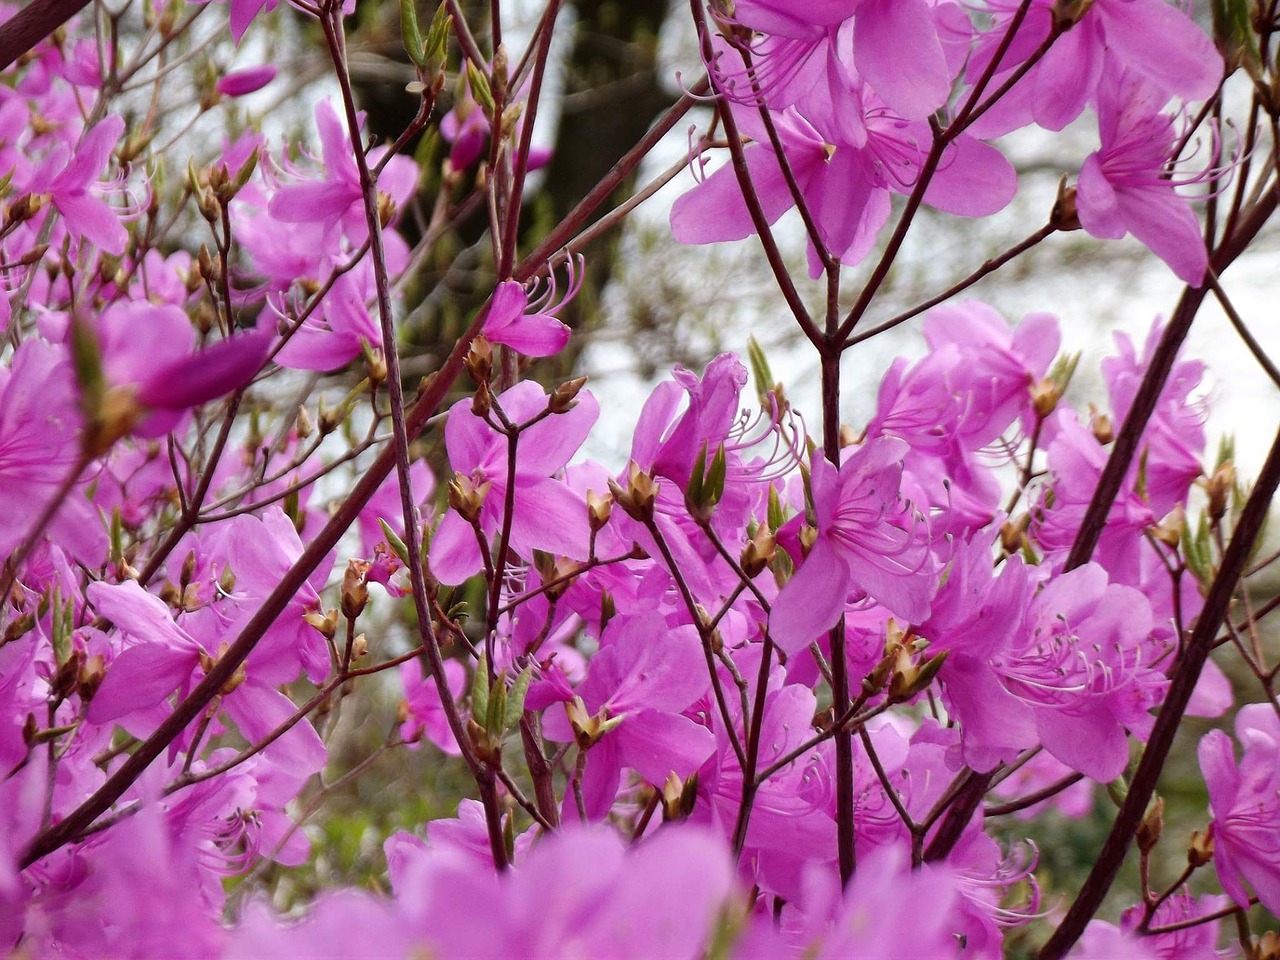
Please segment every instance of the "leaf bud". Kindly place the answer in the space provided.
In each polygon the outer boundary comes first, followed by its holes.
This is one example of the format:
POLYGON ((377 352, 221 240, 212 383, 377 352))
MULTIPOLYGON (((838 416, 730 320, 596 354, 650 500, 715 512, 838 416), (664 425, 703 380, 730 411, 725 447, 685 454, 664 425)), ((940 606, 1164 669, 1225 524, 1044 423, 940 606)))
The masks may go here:
POLYGON ((1114 423, 1108 414, 1100 412, 1095 412, 1092 418, 1091 426, 1093 434, 1098 443, 1104 446, 1114 441, 1114 423))
POLYGON ((1078 212, 1076 187, 1067 185, 1068 178, 1064 175, 1059 182, 1058 194, 1050 214, 1050 222, 1058 231, 1069 232, 1081 229, 1078 212))
POLYGON ((473 341, 465 361, 466 368, 473 381, 478 384, 487 383, 492 376, 493 364, 493 350, 490 341, 482 335, 476 337, 473 341))
POLYGON ((338 611, 334 609, 326 612, 319 610, 309 611, 303 615, 303 619, 328 639, 332 640, 336 634, 338 619, 338 611))
POLYGON ((309 437, 315 431, 315 424, 307 410, 305 405, 299 405, 295 422, 295 435, 297 439, 303 440, 309 437))
POLYGON ((682 779, 672 770, 662 786, 661 798, 664 820, 672 823, 686 820, 691 814, 696 803, 698 776, 696 772, 690 778, 682 779))

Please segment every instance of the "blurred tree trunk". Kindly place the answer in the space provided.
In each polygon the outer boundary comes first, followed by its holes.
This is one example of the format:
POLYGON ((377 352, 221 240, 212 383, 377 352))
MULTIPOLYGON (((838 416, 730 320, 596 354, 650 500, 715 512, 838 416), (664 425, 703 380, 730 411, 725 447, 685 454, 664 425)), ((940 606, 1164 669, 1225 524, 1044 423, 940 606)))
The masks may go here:
MULTIPOLYGON (((565 79, 551 163, 539 173, 542 187, 530 198, 522 222, 522 248, 529 249, 602 178, 673 101, 657 71, 658 36, 669 9, 665 0, 568 0, 560 15, 559 30, 571 29, 572 41, 565 61, 558 66, 565 79)), ((368 113, 368 130, 382 141, 394 139, 413 118, 417 103, 398 81, 397 64, 404 64, 406 81, 412 75, 401 47, 397 8, 385 3, 355 29, 358 49, 374 54, 367 62, 353 55, 353 77, 362 106, 368 113)), ((458 237, 444 243, 420 284, 419 296, 443 280, 451 292, 420 312, 411 336, 424 352, 438 355, 486 293, 492 267, 486 254, 480 263, 458 264, 459 254, 480 239, 488 225, 481 209, 458 229, 458 237)), ((588 329, 598 318, 599 295, 611 277, 616 260, 618 235, 610 234, 587 251, 587 265, 582 293, 561 318, 577 329, 588 329)), ((563 354, 532 371, 540 379, 562 379, 573 370, 581 343, 576 337, 563 354)), ((464 2, 481 45, 486 37, 487 2, 464 2)), ((596 215, 602 215, 630 196, 636 185, 630 177, 596 215)), ((400 229, 411 243, 419 236, 417 227, 407 218, 400 229)), ((510 51, 513 62, 521 51, 510 51)))

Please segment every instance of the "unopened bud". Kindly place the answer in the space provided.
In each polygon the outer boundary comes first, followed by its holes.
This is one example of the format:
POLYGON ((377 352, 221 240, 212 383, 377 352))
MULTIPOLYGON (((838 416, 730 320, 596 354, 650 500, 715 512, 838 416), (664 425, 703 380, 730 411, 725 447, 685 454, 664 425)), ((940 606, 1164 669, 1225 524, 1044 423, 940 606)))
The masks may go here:
POLYGON ((77 691, 82 701, 87 702, 92 699, 105 677, 105 657, 99 653, 85 659, 80 668, 78 679, 77 691))
POLYGON ((613 506, 613 497, 607 494, 602 496, 589 489, 586 495, 586 499, 588 510, 588 517, 591 530, 597 532, 608 524, 613 506))
POLYGON ((673 771, 668 776, 662 787, 661 799, 665 822, 679 822, 687 819, 692 813, 697 797, 698 774, 694 773, 689 779, 682 779, 673 771))
POLYGON ((1136 833, 1136 842, 1141 853, 1148 854, 1156 846, 1163 832, 1164 826, 1163 814, 1164 810, 1164 802, 1162 797, 1157 796, 1145 815, 1136 833))
POLYGON ((1214 853, 1213 829, 1211 824, 1208 829, 1202 833, 1198 831, 1192 832, 1187 851, 1188 864, 1193 868, 1197 868, 1212 861, 1214 853))
POLYGON ((740 557, 740 563, 748 578, 754 578, 770 566, 776 554, 776 537, 768 527, 762 525, 748 541, 740 557))
POLYGON ((549 399, 548 408, 551 414, 563 414, 572 409, 576 404, 576 397, 587 381, 587 377, 583 376, 563 383, 554 390, 549 399))
POLYGON ((478 336, 473 340, 465 361, 466 368, 473 381, 478 384, 487 383, 491 378, 493 366, 493 349, 489 340, 483 336, 478 336))
POLYGON ((48 201, 48 197, 43 194, 32 194, 28 193, 17 198, 8 208, 7 219, 10 223, 22 223, 34 217, 44 208, 48 201))
POLYGON ((1030 513, 1024 513, 1002 524, 1000 530, 1001 545, 1006 554, 1012 555, 1020 552, 1027 541, 1026 535, 1030 524, 1030 513))
POLYGON ((1060 30, 1068 29, 1076 24, 1086 15, 1096 0, 1056 0, 1053 9, 1054 27, 1060 30))
POLYGON ((1275 931, 1266 931, 1262 936, 1252 938, 1247 954, 1247 960, 1280 960, 1280 934, 1275 931))
POLYGON ((1236 484, 1236 473, 1234 465, 1231 461, 1226 461, 1219 466, 1208 480, 1206 486, 1208 497, 1208 513, 1211 520, 1215 522, 1220 521, 1226 514, 1231 494, 1236 484))
POLYGON ((387 193, 379 192, 377 196, 377 208, 380 225, 384 228, 388 227, 393 220, 397 211, 396 205, 393 199, 387 193))
POLYGON ((448 494, 449 506, 453 509, 466 521, 473 524, 478 522, 485 498, 490 488, 490 481, 485 481, 477 487, 467 475, 457 474, 449 481, 448 494))
POLYGON ((369 563, 350 558, 344 573, 341 589, 341 611, 348 620, 354 620, 358 618, 368 603, 369 593, 365 578, 369 563))
POLYGON ((315 424, 305 406, 299 405, 295 423, 295 436, 300 440, 306 439, 315 431, 315 424))
POLYGON ((1159 541, 1175 549, 1179 546, 1186 522, 1185 511, 1181 504, 1176 504, 1173 511, 1158 525, 1153 525, 1150 529, 1151 534, 1159 541))
POLYGON ((309 611, 303 615, 303 619, 328 639, 332 640, 336 634, 338 622, 338 611, 335 609, 327 611, 309 611))
POLYGON ((1114 424, 1111 417, 1107 414, 1099 412, 1092 417, 1092 433, 1100 445, 1109 445, 1114 439, 1114 424))
POLYGON ((1059 231, 1068 232, 1082 229, 1078 214, 1076 188, 1067 186, 1067 178, 1064 174, 1060 181, 1058 194, 1050 215, 1050 223, 1059 231))
POLYGON ((472 398, 471 410, 474 416, 481 419, 487 419, 492 409, 493 397, 487 381, 483 381, 479 384, 475 393, 472 398))
POLYGON ((1051 378, 1045 377, 1031 387, 1030 391, 1033 407, 1038 417, 1043 419, 1049 416, 1055 409, 1062 395, 1059 385, 1051 378))
POLYGON ((613 499, 633 518, 643 523, 652 520, 654 513, 654 506, 659 487, 652 475, 642 470, 633 461, 629 473, 628 486, 624 488, 611 478, 609 484, 613 499))

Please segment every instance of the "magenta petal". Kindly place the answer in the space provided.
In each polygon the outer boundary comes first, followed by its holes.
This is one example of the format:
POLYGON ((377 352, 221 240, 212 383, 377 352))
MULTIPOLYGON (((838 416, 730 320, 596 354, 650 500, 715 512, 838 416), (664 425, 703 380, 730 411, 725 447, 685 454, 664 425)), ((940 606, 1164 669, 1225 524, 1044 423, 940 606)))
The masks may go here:
MULTIPOLYGON (((674 237, 678 243, 693 245, 743 239, 756 233, 732 164, 725 164, 676 201, 671 211, 670 220, 674 237)), ((748 169, 767 221, 772 224, 795 204, 771 145, 755 144, 745 151, 748 169)), ((788 155, 793 167, 801 158, 788 155)))
POLYGON ((115 255, 123 254, 128 241, 128 233, 109 204, 87 193, 54 194, 54 204, 64 218, 68 231, 89 241, 105 252, 115 255))
POLYGON ((560 481, 548 478, 517 478, 515 505, 511 529, 511 544, 519 555, 530 558, 534 549, 577 559, 587 559, 590 531, 585 500, 560 481))
POLYGON ((944 103, 951 89, 951 78, 938 36, 934 13, 927 0, 862 0, 854 24, 855 61, 859 72, 888 105, 908 120, 923 119, 944 103))
POLYGON ((826 538, 820 536, 792 579, 785 585, 773 604, 769 620, 770 635, 776 644, 789 655, 802 649, 838 622, 843 613, 850 585, 849 570, 844 560, 832 547, 826 538))
POLYGON ((198 353, 163 366, 139 387, 138 400, 145 408, 181 410, 200 405, 245 386, 265 363, 274 335, 265 330, 223 340, 198 353))
POLYGON ((1158 83, 1164 89, 1189 99, 1200 100, 1212 96, 1223 76, 1223 62, 1213 40, 1189 17, 1176 6, 1160 0, 1127 0, 1100 4, 1098 12, 1105 17, 1107 47, 1118 59, 1158 83))
POLYGON ((1084 161, 1078 180, 1076 197, 1078 215, 1082 226, 1090 235, 1102 239, 1119 239, 1125 235, 1126 229, 1121 216, 1116 191, 1104 175, 1100 153, 1093 153, 1084 161))
POLYGON ((716 741, 710 730, 681 715, 648 710, 627 716, 609 736, 613 740, 619 763, 635 770, 651 784, 660 787, 672 771, 682 779, 692 776, 715 751, 716 741))
POLYGON ((494 330, 486 326, 485 335, 490 341, 507 346, 527 356, 539 358, 551 356, 560 352, 568 342, 571 332, 570 328, 560 320, 547 314, 536 313, 521 315, 503 327, 494 330))
POLYGON ((998 149, 971 137, 961 135, 943 155, 937 171, 926 192, 925 202, 944 212, 970 217, 988 216, 1001 210, 1011 202, 1017 190, 1017 177, 1013 166, 998 149))
POLYGON ((195 653, 178 650, 161 643, 143 643, 127 649, 110 663, 103 681, 90 703, 87 718, 90 723, 101 724, 159 704, 187 679, 195 666, 195 653))
POLYGON ((1129 232, 1165 262, 1181 280, 1193 286, 1202 283, 1208 264, 1208 258, 1198 221, 1187 200, 1177 194, 1172 186, 1157 185, 1140 191, 1118 191, 1118 203, 1129 232))
POLYGON ((275 66, 268 64, 226 74, 216 82, 216 89, 221 95, 234 98, 247 95, 263 88, 275 78, 278 72, 275 66))
POLYGON ((456 513, 450 510, 443 517, 432 538, 428 561, 432 574, 443 583, 452 585, 461 583, 483 569, 483 561, 473 528, 456 513))

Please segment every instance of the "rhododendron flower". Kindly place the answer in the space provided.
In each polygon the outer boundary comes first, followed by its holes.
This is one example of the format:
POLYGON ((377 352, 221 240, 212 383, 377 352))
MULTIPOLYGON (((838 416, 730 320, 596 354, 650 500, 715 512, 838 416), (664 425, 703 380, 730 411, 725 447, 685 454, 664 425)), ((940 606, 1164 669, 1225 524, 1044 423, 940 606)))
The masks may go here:
POLYGON ((1080 224, 1093 236, 1105 239, 1118 239, 1130 233, 1165 261, 1179 278, 1194 286, 1202 282, 1208 261, 1198 222, 1186 199, 1177 193, 1178 182, 1168 177, 1165 171, 1177 135, 1170 117, 1158 113, 1165 97, 1128 75, 1101 87, 1098 106, 1101 149, 1087 158, 1080 173, 1076 196, 1080 224))
MULTIPOLYGON (((423 664, 417 659, 411 659, 400 666, 400 676, 405 692, 405 711, 407 715, 401 726, 401 738, 411 745, 423 737, 449 756, 458 756, 460 751, 448 722, 434 677, 424 675, 423 664)), ((448 686, 455 701, 466 688, 466 670, 458 660, 445 660, 444 668, 448 686)))
POLYGON ((55 146, 33 173, 28 189, 34 194, 45 193, 62 216, 66 229, 73 237, 86 239, 107 253, 119 255, 125 251, 128 235, 115 211, 105 202, 92 195, 92 188, 109 162, 111 154, 125 128, 124 118, 114 115, 106 118, 87 131, 73 153, 63 142, 55 146))
MULTIPOLYGON (((368 236, 363 204, 363 193, 348 131, 329 100, 322 100, 315 106, 315 121, 321 144, 324 179, 282 186, 271 198, 267 208, 271 216, 286 223, 319 223, 329 233, 340 225, 352 244, 361 243, 368 236)), ((382 170, 378 185, 394 202, 397 209, 402 208, 416 187, 417 169, 410 159, 394 155, 382 170)), ((368 165, 375 169, 389 148, 384 146, 368 152, 368 165)))
MULTIPOLYGON (((590 532, 585 500, 553 475, 560 471, 581 445, 598 416, 598 405, 588 390, 579 391, 575 405, 566 412, 548 417, 522 431, 517 446, 510 545, 518 555, 529 558, 536 549, 585 560, 590 532)), ((472 411, 472 401, 464 398, 450 409, 445 430, 446 446, 453 472, 465 478, 481 500, 478 523, 487 537, 499 532, 507 496, 508 440, 472 411)), ((450 510, 441 521, 432 539, 428 561, 435 576, 445 583, 458 583, 482 569, 482 561, 474 530, 456 511, 450 510)), ((519 425, 546 411, 549 396, 533 381, 523 381, 496 398, 510 420, 519 425)))
MULTIPOLYGON (((81 458, 78 430, 81 421, 71 366, 62 350, 32 338, 15 350, 7 366, 0 366, 0 556, 10 557, 29 532, 32 524, 81 458)), ((107 534, 92 504, 74 487, 50 522, 46 534, 74 556, 96 566, 107 551, 107 534)))
POLYGON ((571 330, 551 312, 562 304, 550 307, 551 292, 546 303, 529 310, 528 295, 523 284, 513 281, 504 281, 497 286, 491 300, 482 333, 492 342, 502 344, 530 357, 547 357, 558 353, 568 341, 571 330))
MULTIPOLYGON (((712 733, 681 713, 702 696, 710 684, 698 635, 692 626, 669 627, 656 615, 630 617, 605 631, 600 652, 590 661, 587 678, 576 690, 577 703, 563 713, 551 710, 544 717, 544 732, 552 739, 568 742, 592 732, 581 727, 603 727, 598 740, 590 745, 581 788, 588 817, 602 819, 615 799, 622 769, 632 768, 651 784, 660 787, 672 772, 682 779, 691 776, 715 750, 712 733)), ((572 816, 572 795, 566 795, 566 815, 572 816)))
POLYGON ((1246 883, 1254 890, 1262 904, 1273 912, 1280 912, 1280 722, 1270 704, 1250 704, 1240 709, 1236 721, 1236 737, 1245 746, 1242 758, 1237 762, 1230 738, 1222 731, 1209 731, 1199 745, 1200 768, 1208 790, 1212 814, 1214 864, 1224 891, 1244 910, 1251 905, 1246 883))
POLYGON ((879 438, 856 450, 838 470, 816 455, 813 460, 811 481, 818 536, 796 572, 775 600, 769 622, 772 637, 787 653, 799 650, 837 623, 854 591, 878 601, 889 613, 909 623, 925 620, 937 581, 929 558, 926 526, 899 497, 903 457, 908 449, 906 442, 892 438, 879 438))
MULTIPOLYGON (((216 658, 171 618, 166 604, 131 581, 120 584, 93 583, 87 595, 100 615, 108 618, 127 639, 125 647, 108 663, 106 676, 91 703, 86 719, 98 725, 118 720, 127 728, 145 736, 168 711, 163 702, 174 692, 187 692, 216 658)), ((293 702, 247 664, 235 687, 223 696, 221 705, 250 743, 265 738, 296 711, 293 702)), ((281 768, 307 776, 324 766, 326 748, 308 721, 302 719, 263 751, 265 756, 281 768)))
MULTIPOLYGON (((859 74, 891 108, 909 119, 923 119, 943 104, 950 92, 952 75, 941 43, 933 5, 927 0, 822 0, 799 5, 782 0, 742 0, 733 7, 735 20, 769 35, 804 41, 806 46, 825 46, 828 73, 859 74)), ((814 56, 810 52, 787 51, 789 57, 814 56)))
MULTIPOLYGON (((776 115, 775 126, 789 166, 829 251, 845 263, 856 264, 867 255, 890 212, 890 192, 911 193, 933 138, 926 122, 904 120, 881 108, 868 93, 848 107, 865 112, 865 130, 856 141, 834 132, 824 134, 792 107, 776 115)), ((1016 174, 999 150, 963 134, 947 147, 925 192, 924 201, 940 210, 965 217, 992 214, 1007 205, 1016 191, 1016 174)), ((756 233, 734 169, 727 163, 677 200, 671 211, 672 234, 680 243, 699 244, 745 238, 756 233)), ((756 141, 745 149, 746 162, 766 220, 772 224, 795 205, 794 197, 766 131, 754 108, 731 106, 742 132, 756 141)), ((823 266, 810 250, 810 273, 817 277, 823 266)))

